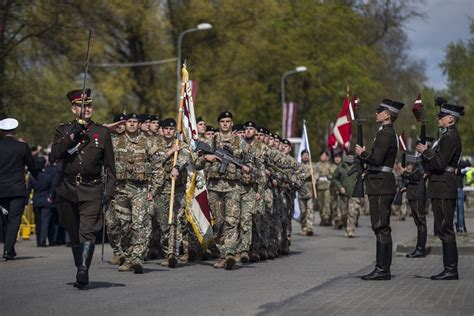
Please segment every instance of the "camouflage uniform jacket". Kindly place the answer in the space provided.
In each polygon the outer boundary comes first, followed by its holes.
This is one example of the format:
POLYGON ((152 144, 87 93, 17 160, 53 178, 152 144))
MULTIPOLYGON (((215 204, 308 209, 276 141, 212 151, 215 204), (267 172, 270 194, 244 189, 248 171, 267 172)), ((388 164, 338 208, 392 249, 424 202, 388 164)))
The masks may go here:
MULTIPOLYGON (((179 171, 179 175, 176 179, 175 183, 176 187, 180 187, 185 188, 187 181, 187 166, 192 160, 190 149, 186 143, 179 141, 179 145, 180 149, 178 155, 176 166, 179 171)), ((165 143, 163 148, 160 152, 161 155, 160 160, 163 166, 164 170, 164 183, 161 191, 164 193, 171 193, 171 179, 170 175, 173 167, 174 154, 170 155, 166 154, 176 141, 174 140, 169 143, 165 143)))
POLYGON ((121 182, 128 181, 134 181, 143 182, 147 184, 152 195, 156 195, 163 181, 163 170, 160 164, 156 164, 156 157, 153 151, 153 143, 149 138, 141 134, 134 137, 129 136, 126 132, 113 138, 113 148, 115 156, 115 164, 117 181, 121 182))
POLYGON ((332 175, 335 169, 335 167, 331 162, 327 161, 323 162, 320 161, 315 164, 315 170, 317 185, 317 189, 320 190, 326 190, 330 188, 330 182, 332 178, 332 175))
MULTIPOLYGON (((221 161, 209 162, 205 160, 204 156, 197 157, 195 166, 197 170, 204 169, 208 180, 207 188, 214 191, 225 192, 231 191, 235 189, 239 189, 239 183, 241 179, 242 173, 238 167, 231 163, 228 164, 224 174, 219 174, 220 162, 221 161)), ((234 158, 239 159, 252 170, 254 167, 254 161, 255 157, 251 148, 246 142, 236 135, 230 134, 224 134, 217 132, 212 139, 207 139, 205 142, 212 148, 222 148, 227 145, 232 151, 234 158)))
POLYGON ((311 172, 311 165, 312 163, 313 173, 313 177, 316 182, 316 178, 317 180, 315 173, 316 167, 315 169, 315 164, 309 161, 304 162, 302 160, 301 165, 304 170, 305 176, 304 182, 299 192, 299 198, 304 199, 309 199, 313 197, 313 190, 311 172))

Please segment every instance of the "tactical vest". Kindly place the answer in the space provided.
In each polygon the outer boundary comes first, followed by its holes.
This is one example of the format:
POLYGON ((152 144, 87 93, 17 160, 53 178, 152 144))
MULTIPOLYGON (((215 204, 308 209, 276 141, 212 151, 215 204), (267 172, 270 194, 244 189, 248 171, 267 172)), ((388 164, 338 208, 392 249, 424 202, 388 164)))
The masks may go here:
MULTIPOLYGON (((228 164, 224 174, 219 173, 219 170, 221 163, 218 161, 210 163, 206 165, 206 172, 209 179, 241 180, 241 170, 233 164, 231 163, 228 164)), ((241 139, 237 136, 232 135, 232 136, 223 137, 220 133, 216 133, 213 138, 210 145, 214 148, 222 148, 227 145, 232 151, 233 156, 238 159, 240 159, 242 150, 241 143, 241 139)))
POLYGON ((152 172, 152 168, 148 158, 148 142, 146 136, 140 135, 133 139, 129 138, 125 133, 113 139, 115 157, 116 175, 117 180, 126 180, 147 181, 151 181, 152 172))

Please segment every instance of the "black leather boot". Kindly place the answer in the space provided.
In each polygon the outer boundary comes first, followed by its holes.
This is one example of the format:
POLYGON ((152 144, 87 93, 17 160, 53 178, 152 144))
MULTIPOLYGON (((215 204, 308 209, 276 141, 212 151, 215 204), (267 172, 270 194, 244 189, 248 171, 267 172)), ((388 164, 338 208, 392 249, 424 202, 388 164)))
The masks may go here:
POLYGON ((362 280, 391 280, 390 268, 392 257, 392 242, 386 242, 384 243, 377 241, 376 250, 376 265, 374 270, 370 273, 361 277, 362 280))
POLYGON ((86 241, 80 246, 82 247, 79 260, 80 259, 78 268, 76 276, 76 282, 74 286, 80 289, 84 288, 85 286, 89 284, 89 277, 88 272, 92 259, 94 251, 95 245, 90 241, 86 241))
POLYGON ((73 254, 74 260, 74 261, 76 268, 80 268, 79 267, 81 263, 81 259, 82 249, 81 245, 71 245, 71 249, 73 254))
POLYGON ((426 248, 425 250, 426 245, 427 233, 426 229, 421 228, 418 230, 417 239, 417 244, 415 250, 411 253, 406 255, 407 258, 421 258, 426 257, 426 248))
POLYGON ((440 273, 436 275, 431 276, 431 280, 458 280, 459 277, 457 268, 458 262, 458 254, 456 241, 448 243, 443 241, 443 260, 444 270, 440 273))

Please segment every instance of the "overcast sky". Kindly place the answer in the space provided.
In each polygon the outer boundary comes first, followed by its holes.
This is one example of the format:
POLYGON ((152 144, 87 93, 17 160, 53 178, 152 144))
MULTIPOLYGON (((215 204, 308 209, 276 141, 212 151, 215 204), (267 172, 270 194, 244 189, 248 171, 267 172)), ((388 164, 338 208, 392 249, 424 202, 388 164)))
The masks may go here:
POLYGON ((409 23, 406 29, 411 45, 410 53, 414 58, 425 61, 426 65, 426 74, 428 81, 428 85, 438 89, 442 89, 446 87, 446 78, 443 74, 439 64, 443 61, 445 54, 444 50, 450 42, 469 39, 470 35, 470 22, 469 18, 474 18, 474 0, 426 0, 423 8, 426 14, 426 19, 418 19, 409 23))

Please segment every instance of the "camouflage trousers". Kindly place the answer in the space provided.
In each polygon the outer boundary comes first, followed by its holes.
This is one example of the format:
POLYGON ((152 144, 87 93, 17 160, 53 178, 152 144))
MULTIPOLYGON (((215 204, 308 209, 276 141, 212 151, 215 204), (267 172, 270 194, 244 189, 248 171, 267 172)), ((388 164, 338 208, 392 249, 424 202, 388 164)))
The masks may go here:
POLYGON ((123 251, 120 243, 123 235, 123 231, 121 225, 121 223, 114 208, 114 200, 110 204, 108 209, 105 215, 105 220, 107 232, 108 239, 114 255, 121 257, 125 257, 124 251, 123 251))
POLYGON ((282 193, 280 189, 274 187, 273 192, 273 209, 270 215, 271 220, 270 225, 270 238, 269 247, 276 250, 281 248, 282 241, 283 228, 282 217, 283 212, 284 214, 285 204, 284 206, 285 201, 282 193))
POLYGON ((142 263, 147 252, 148 248, 148 244, 151 232, 151 223, 149 210, 150 202, 146 200, 147 192, 147 186, 134 184, 129 182, 121 183, 117 186, 117 193, 112 203, 112 207, 111 211, 115 212, 114 223, 117 225, 112 238, 121 249, 126 260, 132 263, 142 263), (117 236, 119 230, 120 237, 117 236))
POLYGON ((320 214, 321 221, 322 220, 330 220, 331 218, 330 197, 330 191, 329 189, 327 190, 317 190, 317 196, 318 194, 317 203, 317 208, 320 214))
POLYGON ((331 189, 330 190, 330 200, 329 204, 330 212, 330 218, 335 220, 336 217, 338 212, 339 204, 340 200, 340 196, 338 192, 331 189))
POLYGON ((216 245, 222 257, 229 255, 235 255, 237 251, 239 232, 238 230, 240 213, 240 192, 238 188, 225 192, 210 190, 208 190, 208 199, 210 208, 215 218, 214 237, 216 245))
POLYGON ((314 212, 315 200, 314 198, 310 198, 306 199, 299 198, 298 201, 300 209, 301 214, 300 217, 301 228, 302 232, 311 231, 313 230, 314 224, 314 212))
POLYGON ((360 198, 351 197, 344 195, 340 195, 339 199, 339 203, 338 212, 336 217, 336 221, 341 221, 345 227, 346 225, 346 232, 354 232, 358 221, 358 219, 362 209, 362 199, 360 198))
POLYGON ((252 235, 253 219, 256 212, 256 188, 252 184, 248 185, 243 185, 244 193, 241 194, 240 201, 240 219, 238 227, 239 237, 237 247, 237 252, 249 252, 252 241, 252 235))
MULTIPOLYGON (((262 248, 267 248, 271 246, 272 239, 272 228, 274 212, 273 203, 273 191, 271 188, 267 187, 263 193, 263 198, 261 212, 261 222, 259 226, 256 222, 254 226, 258 229, 258 231, 260 238, 254 240, 260 240, 258 245, 259 249, 262 248)), ((257 212, 257 218, 258 216, 259 212, 257 212)))
POLYGON ((187 228, 187 221, 185 217, 185 191, 184 187, 176 187, 174 199, 172 225, 169 224, 170 192, 166 192, 160 193, 156 202, 156 212, 155 216, 158 220, 159 226, 159 234, 161 238, 160 242, 163 253, 166 257, 170 254, 179 255, 180 246, 183 239, 183 233, 187 228))
POLYGON ((263 190, 260 194, 260 199, 256 200, 255 207, 255 211, 252 217, 252 238, 250 250, 258 251, 261 248, 266 248, 266 243, 264 239, 264 235, 266 230, 268 230, 268 227, 265 227, 265 194, 263 190))
POLYGON ((285 208, 281 210, 282 232, 282 242, 289 246, 291 242, 292 224, 292 220, 294 213, 294 203, 295 197, 293 193, 288 191, 284 191, 283 194, 284 204, 285 208))

